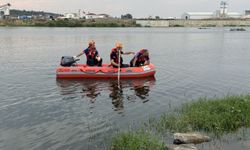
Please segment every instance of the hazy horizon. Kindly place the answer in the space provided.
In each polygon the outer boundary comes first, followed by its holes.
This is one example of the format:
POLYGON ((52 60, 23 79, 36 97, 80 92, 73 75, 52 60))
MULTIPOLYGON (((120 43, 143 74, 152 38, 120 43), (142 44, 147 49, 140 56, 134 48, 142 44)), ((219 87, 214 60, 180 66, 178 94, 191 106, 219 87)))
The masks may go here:
MULTIPOLYGON (((134 17, 136 18, 152 16, 158 16, 162 18, 169 17, 179 17, 185 12, 213 12, 219 9, 220 0, 188 0, 190 1, 177 0, 173 1, 169 0, 153 0, 155 1, 150 0, 146 1, 140 0, 135 1, 129 0, 125 1, 119 0, 102 0, 104 1, 96 0, 76 0, 64 2, 60 2, 59 0, 35 0, 37 1, 31 0, 0 0, 0 5, 8 3, 12 4, 11 9, 42 11, 64 14, 65 13, 77 13, 79 9, 86 12, 101 13, 105 13, 115 17, 119 17, 124 14, 130 13, 134 17)), ((237 0, 239 1, 226 0, 229 4, 228 11, 231 12, 237 12, 242 13, 246 10, 250 10, 250 0, 237 0)))

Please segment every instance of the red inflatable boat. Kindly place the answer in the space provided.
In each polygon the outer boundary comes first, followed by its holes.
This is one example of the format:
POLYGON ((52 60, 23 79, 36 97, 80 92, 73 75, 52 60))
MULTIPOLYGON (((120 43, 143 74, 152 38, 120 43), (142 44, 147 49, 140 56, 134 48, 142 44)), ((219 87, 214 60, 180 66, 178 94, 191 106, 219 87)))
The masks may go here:
MULTIPOLYGON (((84 64, 77 64, 76 66, 66 67, 58 67, 56 70, 56 74, 57 78, 117 78, 118 74, 118 68, 114 68, 111 66, 107 64, 103 64, 102 67, 93 66, 95 67, 88 66, 84 64)), ((152 64, 148 65, 139 67, 135 67, 121 68, 120 71, 120 78, 140 78, 154 76, 155 72, 155 66, 152 64)))

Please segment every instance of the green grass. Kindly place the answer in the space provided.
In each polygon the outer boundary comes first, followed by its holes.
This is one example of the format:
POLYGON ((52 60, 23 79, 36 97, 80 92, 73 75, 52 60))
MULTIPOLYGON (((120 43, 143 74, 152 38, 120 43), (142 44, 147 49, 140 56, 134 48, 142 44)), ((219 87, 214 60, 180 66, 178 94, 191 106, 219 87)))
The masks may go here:
POLYGON ((169 114, 165 114, 161 116, 159 120, 153 118, 149 120, 149 122, 143 125, 147 127, 138 131, 131 131, 117 134, 113 137, 112 141, 112 145, 111 150, 159 150, 164 149, 164 143, 156 137, 151 133, 157 133, 162 136, 167 130, 173 132, 177 132, 200 131, 214 134, 217 138, 224 134, 236 131, 240 128, 250 128, 250 95, 246 96, 227 96, 223 98, 212 99, 202 98, 196 101, 190 103, 184 104, 181 108, 176 110, 176 112, 169 114))
POLYGON ((195 102, 184 104, 182 108, 178 110, 176 114, 163 114, 159 121, 155 126, 159 131, 167 129, 174 132, 197 131, 203 131, 213 133, 218 136, 219 136, 225 133, 233 132, 242 127, 246 127, 246 128, 250 127, 250 96, 228 96, 224 98, 218 99, 210 99, 202 98, 195 102))
POLYGON ((131 131, 120 133, 114 137, 113 136, 111 150, 166 150, 165 146, 164 148, 164 143, 160 141, 160 140, 150 133, 144 130, 139 130, 141 131, 133 132, 131 131))

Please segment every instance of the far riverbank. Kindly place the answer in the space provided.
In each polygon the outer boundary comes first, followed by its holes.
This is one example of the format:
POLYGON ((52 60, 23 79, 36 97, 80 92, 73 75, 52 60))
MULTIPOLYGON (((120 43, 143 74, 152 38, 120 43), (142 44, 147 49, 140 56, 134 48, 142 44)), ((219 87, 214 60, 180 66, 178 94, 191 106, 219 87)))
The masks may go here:
POLYGON ((136 21, 132 19, 114 19, 110 18, 112 19, 87 19, 89 20, 83 19, 79 20, 73 19, 50 20, 42 19, 30 19, 24 20, 14 19, 10 19, 0 20, 0 26, 17 26, 26 27, 24 26, 33 27, 137 27, 141 25, 137 24, 136 25, 136 21))
POLYGON ((139 19, 141 20, 136 20, 136 24, 138 24, 143 27, 245 27, 250 26, 250 19, 189 19, 187 20, 183 19, 167 20, 161 19, 163 20, 147 20, 139 19))
POLYGON ((37 19, 29 19, 25 20, 11 19, 0 20, 0 26, 19 26, 40 27, 246 27, 250 26, 250 19, 191 19, 187 20, 181 19, 176 19, 172 20, 162 19, 127 19, 109 18, 107 19, 83 19, 79 20, 73 19, 55 20, 37 19))

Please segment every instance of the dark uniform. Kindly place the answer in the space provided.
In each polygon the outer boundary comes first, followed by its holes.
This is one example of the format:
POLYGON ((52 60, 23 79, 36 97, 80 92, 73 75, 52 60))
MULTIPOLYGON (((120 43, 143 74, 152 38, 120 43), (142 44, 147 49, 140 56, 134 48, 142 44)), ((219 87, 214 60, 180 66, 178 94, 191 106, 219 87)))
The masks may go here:
POLYGON ((96 66, 94 65, 101 66, 102 66, 102 60, 101 58, 99 62, 96 58, 98 55, 99 57, 98 51, 96 50, 91 49, 93 48, 88 48, 83 51, 85 53, 87 60, 86 64, 90 66, 96 66))
POLYGON ((133 58, 130 62, 130 67, 135 67, 143 66, 145 62, 145 61, 149 61, 149 56, 143 56, 144 50, 145 49, 143 49, 139 51, 133 58), (133 66, 133 63, 134 59, 137 59, 135 65, 136 66, 133 66))
MULTIPOLYGON (((117 48, 113 48, 110 54, 110 60, 112 60, 116 63, 118 64, 119 62, 119 52, 117 48)), ((123 59, 121 55, 120 56, 120 66, 123 67, 123 59)), ((120 54, 123 54, 125 52, 121 51, 120 50, 120 54)), ((117 68, 118 67, 113 65, 113 67, 117 68)))

